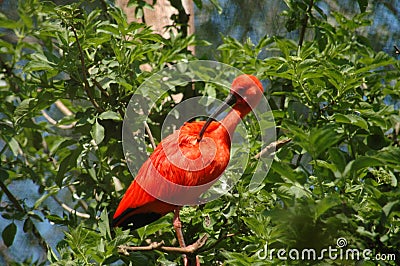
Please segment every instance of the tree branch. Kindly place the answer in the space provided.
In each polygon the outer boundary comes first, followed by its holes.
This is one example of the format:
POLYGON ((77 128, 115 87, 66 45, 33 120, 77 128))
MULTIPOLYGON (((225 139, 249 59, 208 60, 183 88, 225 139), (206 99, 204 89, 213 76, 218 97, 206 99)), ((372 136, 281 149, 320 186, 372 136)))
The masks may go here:
POLYGON ((203 236, 199 238, 196 242, 191 245, 184 247, 172 247, 164 246, 164 241, 158 242, 153 242, 151 243, 147 246, 128 246, 122 245, 118 247, 118 253, 126 255, 129 255, 129 252, 157 250, 172 253, 191 254, 195 254, 206 242, 208 238, 208 237, 205 233, 203 236))
POLYGON ((150 129, 147 122, 145 120, 144 123, 145 129, 149 137, 151 145, 153 149, 153 151, 156 147, 156 145, 150 129))
POLYGON ((400 54, 400 49, 395 45, 394 44, 395 54, 398 55, 400 54))
POLYGON ((73 209, 64 203, 60 200, 54 195, 52 195, 52 198, 65 210, 70 213, 82 218, 89 219, 90 217, 90 215, 85 213, 82 213, 73 209))
POLYGON ((16 209, 21 212, 25 212, 24 208, 21 206, 19 202, 14 196, 8 189, 6 185, 0 180, 0 187, 6 195, 10 201, 11 201, 16 209))
POLYGON ((309 18, 309 14, 311 13, 312 8, 314 4, 314 0, 310 0, 310 2, 304 18, 303 17, 303 22, 302 27, 300 31, 299 42, 298 44, 299 48, 302 47, 304 39, 307 26, 309 18))
POLYGON ((290 140, 292 139, 285 139, 281 140, 278 140, 274 142, 273 142, 260 151, 260 152, 252 158, 257 159, 258 159, 263 156, 268 155, 269 155, 275 151, 280 149, 283 146, 292 141, 290 140))
POLYGON ((73 128, 76 124, 76 122, 74 122, 68 125, 58 125, 57 121, 52 118, 45 110, 42 110, 41 112, 43 117, 51 124, 58 127, 58 128, 63 129, 69 129, 73 128))
POLYGON ((69 116, 73 115, 74 113, 59 100, 58 99, 55 103, 56 106, 64 115, 69 116))
POLYGON ((184 38, 188 36, 188 30, 189 14, 187 14, 185 9, 183 5, 181 0, 169 0, 170 4, 178 11, 178 15, 172 16, 172 17, 176 24, 180 26, 180 30, 182 33, 182 37, 184 37, 184 38))
MULTIPOLYGON (((83 200, 82 199, 78 199, 78 201, 82 208, 86 211, 88 211, 88 207, 87 203, 83 200)), ((76 192, 76 189, 74 185, 69 185, 68 188, 69 190, 72 194, 73 197, 76 192)))
MULTIPOLYGON (((110 95, 104 87, 94 78, 91 79, 91 80, 100 91, 102 95, 106 97, 107 98, 111 97, 110 96, 110 95)), ((120 109, 122 108, 118 108, 118 111, 123 119, 124 115, 124 114, 122 110, 120 109)))
MULTIPOLYGON (((13 204, 16 209, 20 212, 25 213, 23 214, 28 214, 28 213, 21 205, 17 199, 8 189, 2 181, 0 181, 0 187, 6 195, 8 198, 13 204)), ((32 221, 32 229, 31 231, 38 241, 40 246, 47 252, 48 250, 46 242, 42 236, 34 223, 32 221)), ((31 219, 29 216, 27 219, 31 219)))
POLYGON ((8 265, 13 265, 11 264, 15 263, 15 258, 11 257, 10 253, 10 249, 4 244, 3 240, 0 240, 0 255, 7 266, 8 265))
POLYGON ((87 77, 87 70, 85 64, 84 54, 81 46, 79 40, 75 27, 71 26, 71 28, 75 37, 79 52, 79 57, 81 62, 81 66, 83 75, 84 83, 84 89, 92 104, 96 109, 98 112, 102 112, 104 111, 99 105, 94 98, 92 93, 90 90, 90 86, 87 77))
POLYGON ((108 98, 109 97, 110 97, 109 93, 105 90, 101 84, 94 78, 91 79, 92 81, 104 96, 108 98))

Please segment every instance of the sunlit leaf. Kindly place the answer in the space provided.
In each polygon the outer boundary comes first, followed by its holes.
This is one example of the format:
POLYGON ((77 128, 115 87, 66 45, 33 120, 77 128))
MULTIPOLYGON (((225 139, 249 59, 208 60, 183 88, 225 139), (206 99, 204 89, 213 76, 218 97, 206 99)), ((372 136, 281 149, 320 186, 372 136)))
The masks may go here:
POLYGON ((116 121, 118 121, 122 120, 120 116, 120 115, 113 111, 107 111, 102 113, 101 113, 99 117, 99 119, 103 120, 104 119, 108 119, 116 121))
POLYGON ((91 134, 91 135, 96 143, 96 144, 100 144, 103 141, 104 137, 104 131, 105 131, 103 126, 96 120, 96 121, 92 127, 91 134))
POLYGON ((340 113, 334 115, 334 117, 335 121, 339 123, 352 124, 364 129, 368 130, 368 124, 362 117, 352 114, 338 114, 340 113))

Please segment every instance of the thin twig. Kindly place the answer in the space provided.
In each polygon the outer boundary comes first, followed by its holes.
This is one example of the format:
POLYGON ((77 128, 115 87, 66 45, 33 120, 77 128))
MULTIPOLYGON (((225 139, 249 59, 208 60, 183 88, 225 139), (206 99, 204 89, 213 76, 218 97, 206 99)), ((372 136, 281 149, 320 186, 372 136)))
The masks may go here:
MULTIPOLYGON (((287 95, 283 94, 280 99, 279 106, 279 107, 283 112, 285 108, 286 96, 287 95)), ((282 124, 282 120, 278 121, 277 120, 276 132, 276 136, 279 136, 280 130, 280 125, 282 124)))
MULTIPOLYGON (((100 91, 102 94, 104 96, 108 98, 110 97, 110 95, 98 81, 94 78, 91 79, 92 81, 100 91)), ((124 116, 124 113, 121 108, 118 108, 118 111, 123 119, 124 116)))
POLYGON ((153 151, 156 147, 156 145, 150 129, 147 122, 145 120, 144 123, 145 129, 149 137, 151 145, 153 149, 153 151))
POLYGON ((87 70, 85 64, 84 54, 81 46, 79 40, 75 27, 71 26, 72 31, 76 40, 79 52, 79 57, 81 62, 81 66, 83 75, 84 83, 84 89, 91 102, 98 112, 102 112, 104 111, 99 105, 94 98, 91 91, 90 90, 90 86, 87 77, 87 70))
POLYGON ((64 203, 60 200, 54 195, 52 195, 52 198, 64 209, 68 212, 82 218, 89 219, 90 217, 90 215, 85 213, 82 213, 73 209, 64 203))
POLYGON ((162 242, 153 242, 151 243, 147 246, 136 246, 138 247, 132 246, 126 246, 124 245, 118 246, 118 253, 124 254, 125 255, 129 255, 129 251, 133 252, 138 251, 146 251, 157 250, 161 248, 164 244, 164 241, 160 241, 162 242))
POLYGON ((14 262, 15 264, 15 258, 12 257, 9 253, 9 248, 4 244, 3 240, 0 240, 0 255, 5 263, 5 265, 13 265, 14 262))
POLYGON ((398 56, 400 54, 400 50, 395 44, 394 46, 395 52, 398 56))
POLYGON ((56 107, 66 116, 72 116, 74 113, 59 100, 58 99, 55 103, 56 107))
POLYGON ((91 80, 105 97, 110 97, 109 93, 105 90, 101 84, 94 78, 91 79, 91 80))
POLYGON ((189 14, 187 14, 185 9, 182 3, 182 1, 172 1, 170 0, 170 4, 178 11, 178 15, 173 19, 176 24, 176 25, 180 25, 180 32, 182 33, 182 37, 184 37, 184 38, 188 36, 189 18, 189 14))
POLYGON ((261 150, 258 154, 253 157, 254 159, 258 159, 263 156, 272 154, 274 152, 291 141, 291 139, 281 139, 283 140, 278 140, 274 142, 273 142, 261 150))
POLYGON ((153 242, 148 245, 149 246, 128 246, 122 245, 118 247, 118 252, 122 254, 127 255, 130 253, 128 252, 145 251, 158 250, 171 253, 190 254, 195 254, 197 250, 199 250, 206 242, 208 238, 207 234, 204 234, 203 236, 199 238, 196 242, 191 245, 184 247, 172 247, 164 246, 164 242, 163 241, 159 242, 153 242))
POLYGON ((61 129, 69 129, 73 128, 76 124, 76 122, 70 123, 72 124, 64 125, 58 125, 57 121, 52 118, 45 110, 42 110, 41 112, 43 117, 51 124, 56 126, 61 129))
POLYGON ((395 145, 398 145, 399 143, 398 138, 400 131, 400 122, 399 122, 394 126, 393 137, 393 141, 395 145))
POLYGON ((16 209, 21 212, 25 212, 24 208, 21 206, 19 202, 14 196, 8 189, 6 185, 1 181, 0 182, 0 187, 6 195, 8 198, 13 204, 16 209))
MULTIPOLYGON (((6 195, 8 198, 13 204, 16 209, 20 212, 25 213, 23 214, 28 214, 28 212, 24 209, 16 198, 8 189, 2 181, 0 181, 0 187, 6 195)), ((32 229, 31 231, 38 241, 40 246, 47 252, 48 250, 46 242, 42 236, 34 223, 32 223, 32 229)), ((27 219, 31 219, 29 216, 27 219)))
POLYGON ((310 15, 314 2, 314 0, 310 0, 310 2, 304 18, 303 21, 302 27, 300 33, 298 46, 301 47, 302 47, 304 39, 307 26, 309 18, 309 13, 310 15))
MULTIPOLYGON (((84 200, 80 199, 78 199, 78 202, 85 211, 89 211, 87 210, 89 209, 87 204, 84 200)), ((76 192, 76 190, 75 186, 71 185, 69 185, 68 188, 69 190, 72 194, 73 196, 76 192)))

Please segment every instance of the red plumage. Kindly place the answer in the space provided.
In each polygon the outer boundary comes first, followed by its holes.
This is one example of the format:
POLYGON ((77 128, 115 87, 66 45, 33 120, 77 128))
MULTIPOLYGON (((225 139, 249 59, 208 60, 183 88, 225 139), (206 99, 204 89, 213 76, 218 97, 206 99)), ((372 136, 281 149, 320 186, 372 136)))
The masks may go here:
POLYGON ((229 163, 230 155, 231 137, 240 119, 248 113, 257 105, 261 98, 263 89, 258 79, 249 75, 242 75, 235 79, 232 85, 229 104, 235 103, 228 115, 220 122, 211 120, 196 122, 186 123, 178 130, 161 141, 140 169, 136 177, 127 190, 114 215, 113 226, 135 229, 155 221, 164 215, 181 207, 173 204, 177 199, 186 204, 195 204, 198 197, 214 183, 223 172, 229 163), (172 184, 191 187, 206 185, 196 190, 189 189, 178 186, 173 186, 172 184))

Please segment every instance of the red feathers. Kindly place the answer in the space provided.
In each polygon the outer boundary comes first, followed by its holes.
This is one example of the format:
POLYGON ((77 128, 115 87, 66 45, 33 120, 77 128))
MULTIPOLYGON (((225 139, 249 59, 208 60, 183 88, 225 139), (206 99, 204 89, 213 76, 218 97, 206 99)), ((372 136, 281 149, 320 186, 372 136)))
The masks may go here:
MULTIPOLYGON (((253 76, 241 75, 232 82, 231 95, 226 102, 230 105, 236 103, 226 117, 220 122, 208 120, 199 122, 185 123, 180 129, 161 141, 149 158, 141 167, 136 177, 127 190, 114 215, 113 226, 135 229, 150 223, 183 205, 196 204, 199 196, 211 186, 223 172, 229 163, 230 153, 231 137, 240 119, 248 113, 261 99, 263 88, 258 79, 253 76)), ((224 108, 220 108, 217 112, 221 112, 224 108)))

